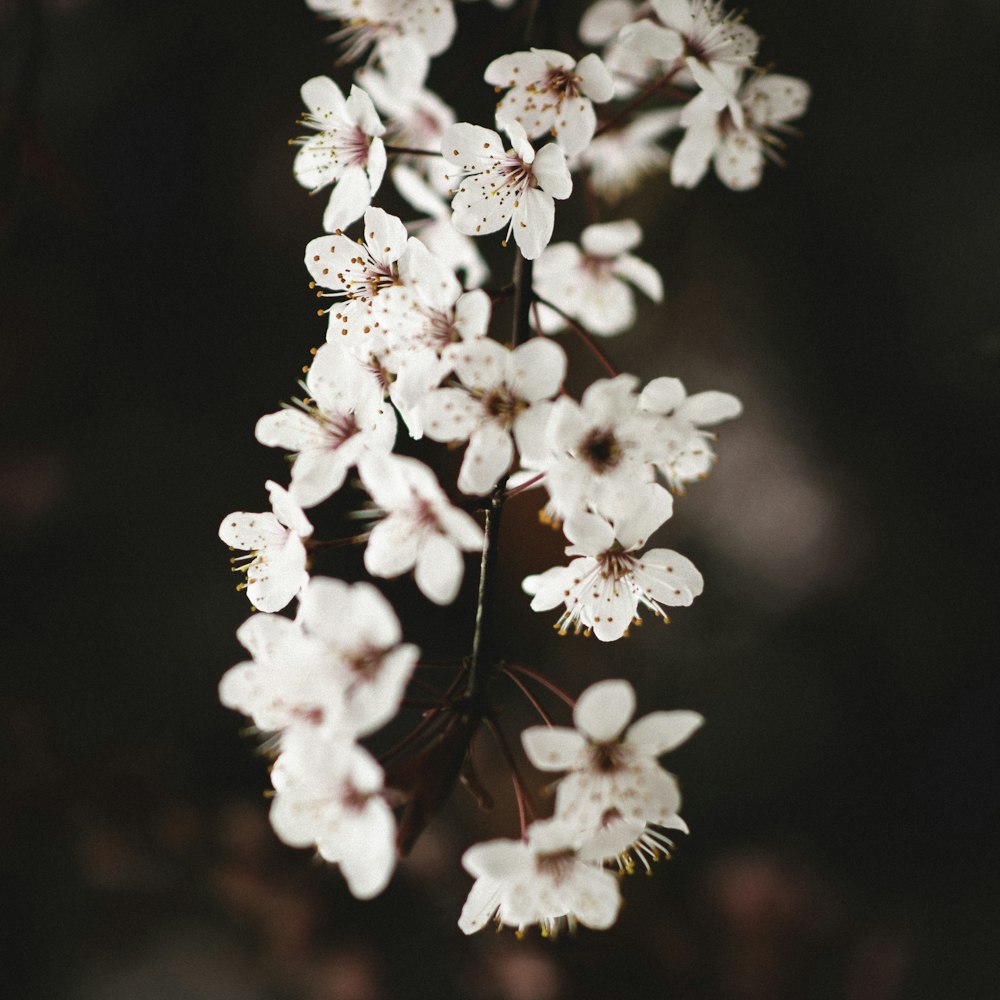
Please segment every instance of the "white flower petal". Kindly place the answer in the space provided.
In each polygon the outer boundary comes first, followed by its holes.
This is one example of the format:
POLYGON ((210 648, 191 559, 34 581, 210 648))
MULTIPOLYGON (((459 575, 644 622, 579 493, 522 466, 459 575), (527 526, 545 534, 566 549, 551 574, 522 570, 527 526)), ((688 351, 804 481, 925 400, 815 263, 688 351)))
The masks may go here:
POLYGON ((576 730, 564 727, 535 726, 524 730, 521 735, 522 743, 526 754, 533 766, 542 771, 557 771, 574 769, 586 766, 587 761, 586 742, 582 734, 576 730))
POLYGON ((685 710, 659 711, 648 714, 631 725, 626 732, 624 740, 625 744, 650 757, 657 757, 672 750, 683 743, 704 724, 704 719, 699 713, 685 710))
POLYGON ((618 738, 635 712, 635 692, 631 684, 624 680, 613 679, 599 682, 586 689, 577 701, 573 715, 575 726, 594 743, 610 743, 618 738))

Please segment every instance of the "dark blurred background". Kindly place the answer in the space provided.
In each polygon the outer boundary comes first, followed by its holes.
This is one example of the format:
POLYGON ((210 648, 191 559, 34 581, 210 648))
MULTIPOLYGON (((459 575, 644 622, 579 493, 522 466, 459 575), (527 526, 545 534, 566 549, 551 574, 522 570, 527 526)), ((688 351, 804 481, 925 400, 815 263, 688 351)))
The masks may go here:
MULTIPOLYGON (((469 884, 458 859, 472 839, 515 834, 516 822, 498 777, 496 817, 483 816, 461 789, 378 901, 354 902, 337 876, 273 839, 266 820, 266 765, 216 698, 217 678, 242 655, 232 633, 247 614, 215 531, 227 511, 263 509, 265 478, 286 478, 280 455, 253 442, 253 421, 292 394, 309 349, 324 338, 300 259, 323 210, 292 181, 290 149, 302 81, 334 67, 326 30, 299 0, 0 0, 0 539, 3 574, 0 849, 4 997, 70 1000, 409 1000, 770 999, 997 998, 998 894, 996 496, 992 488, 1000 336, 997 94, 1000 9, 994 1, 817 4, 756 0, 747 19, 764 37, 761 60, 812 82, 815 96, 784 171, 769 166, 760 190, 734 195, 712 178, 690 193, 656 179, 609 217, 634 215, 647 231, 640 253, 663 271, 667 301, 607 348, 625 370, 681 376, 691 391, 719 387, 739 394, 747 412, 721 433, 717 471, 688 492, 661 537, 705 571, 706 594, 667 629, 653 623, 614 646, 556 636, 517 591, 520 576, 559 561, 559 539, 536 526, 534 498, 511 502, 501 558, 508 571, 496 607, 515 657, 549 670, 575 692, 602 675, 629 675, 640 690, 640 711, 679 706, 704 712, 708 726, 667 762, 682 778, 691 834, 653 878, 629 878, 618 927, 552 943, 488 933, 466 940, 454 925, 469 884)), ((505 17, 485 3, 458 4, 461 35, 430 80, 466 119, 488 122, 493 95, 475 73, 494 54, 505 17)), ((462 656, 471 635, 473 561, 456 607, 431 612, 407 579, 383 587, 427 656, 462 656)), ((357 579, 359 555, 333 553, 317 571, 357 579)), ((567 339, 578 387, 599 375, 586 353, 567 339)), ((484 240, 498 285, 507 281, 512 258, 484 240)), ((569 208, 558 215, 556 238, 573 238, 583 221, 569 208)), ((570 45, 574 5, 565 3, 553 45, 570 45)))

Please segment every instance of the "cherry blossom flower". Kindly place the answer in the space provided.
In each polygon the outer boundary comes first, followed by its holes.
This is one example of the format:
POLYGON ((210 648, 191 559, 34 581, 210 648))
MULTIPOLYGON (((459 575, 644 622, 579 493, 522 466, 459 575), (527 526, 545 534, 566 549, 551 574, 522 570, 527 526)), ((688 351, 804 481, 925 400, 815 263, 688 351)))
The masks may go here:
POLYGON ((488 234, 506 227, 505 246, 512 233, 523 256, 528 259, 536 259, 551 239, 554 222, 554 199, 566 199, 573 189, 563 150, 557 144, 549 143, 536 153, 519 123, 497 121, 511 139, 512 147, 509 151, 496 131, 462 122, 450 127, 442 138, 442 154, 453 167, 450 177, 457 190, 452 201, 454 227, 467 235, 488 234))
POLYGON ((284 448, 294 454, 290 492, 293 498, 304 507, 314 507, 340 489, 348 471, 369 450, 379 452, 390 451, 395 440, 397 422, 394 411, 383 402, 381 389, 371 373, 361 367, 338 345, 327 343, 319 349, 304 383, 311 400, 296 401, 296 405, 261 417, 256 426, 256 438, 263 445, 284 448))
POLYGON ((609 203, 615 203, 636 190, 646 177, 669 170, 670 154, 657 143, 662 137, 679 126, 681 109, 669 108, 640 113, 626 125, 612 129, 596 137, 573 163, 573 170, 578 168, 587 170, 587 182, 593 192, 609 203))
POLYGON ((337 304, 320 312, 329 316, 327 340, 363 338, 381 327, 384 318, 409 307, 408 293, 399 276, 399 261, 408 246, 408 237, 402 221, 378 208, 371 207, 364 212, 364 242, 358 243, 339 233, 313 239, 306 247, 305 263, 315 285, 328 291, 317 293, 319 297, 334 298, 337 304))
POLYGON ((573 929, 577 923, 593 929, 606 929, 615 922, 621 903, 618 881, 612 873, 580 859, 580 842, 573 829, 557 819, 534 822, 527 830, 527 842, 499 839, 474 845, 465 852, 461 863, 476 878, 460 917, 459 926, 467 935, 479 930, 492 920, 520 930, 538 923, 544 936, 555 936, 564 925, 573 929))
POLYGON ((255 614, 237 630, 237 638, 251 654, 252 659, 238 664, 225 673, 219 684, 220 701, 227 707, 242 712, 263 732, 281 733, 292 726, 317 727, 331 735, 341 730, 343 714, 343 685, 327 669, 328 658, 321 644, 307 636, 293 620, 277 614, 255 614))
POLYGON ((752 77, 740 88, 736 99, 742 111, 742 127, 727 107, 718 111, 704 94, 697 95, 682 111, 681 123, 687 130, 675 152, 671 169, 671 180, 676 186, 692 188, 701 180, 711 162, 719 179, 732 190, 745 190, 759 185, 766 159, 783 163, 779 150, 784 144, 775 133, 789 131, 785 123, 803 115, 811 94, 808 85, 800 79, 778 74, 765 74, 752 77))
POLYGON ((340 731, 362 736, 374 732, 395 716, 419 656, 419 649, 411 643, 401 643, 402 634, 399 622, 390 604, 372 585, 363 582, 350 585, 336 579, 313 578, 301 596, 296 621, 305 634, 325 647, 327 673, 338 685, 342 702, 340 731))
MULTIPOLYGON (((588 226, 581 234, 581 249, 569 242, 554 244, 544 250, 534 268, 533 283, 536 293, 578 321, 593 333, 606 336, 621 333, 632 325, 635 319, 635 303, 629 283, 633 284, 658 303, 664 294, 659 273, 652 266, 628 252, 642 240, 641 228, 632 219, 615 222, 588 226)), ((547 333, 563 329, 567 321, 543 304, 538 306, 538 318, 541 329, 547 333)))
POLYGON ((414 570, 417 586, 428 599, 440 605, 447 605, 456 598, 464 572, 462 551, 479 551, 482 546, 482 531, 470 516, 449 502, 432 471, 422 463, 412 458, 388 454, 372 458, 359 470, 365 487, 384 516, 372 528, 364 558, 366 570, 374 576, 390 578, 414 570))
POLYGON ((220 539, 232 548, 247 551, 248 555, 237 559, 239 571, 247 573, 245 588, 251 604, 262 611, 272 612, 280 610, 296 597, 308 581, 307 553, 303 540, 313 534, 313 527, 300 507, 283 487, 272 481, 266 483, 273 512, 256 513, 232 512, 222 522, 219 529, 220 539))
POLYGON ((598 0, 587 9, 581 19, 578 32, 582 42, 589 47, 604 46, 603 59, 613 78, 615 97, 622 99, 632 96, 640 86, 653 76, 658 66, 657 60, 642 56, 615 41, 622 28, 634 20, 642 19, 649 11, 648 4, 635 2, 631 0, 598 0))
POLYGON ((396 866, 396 825, 392 811, 382 795, 383 770, 365 749, 342 739, 326 739, 312 731, 299 730, 289 734, 271 773, 275 793, 270 813, 270 823, 281 840, 293 847, 315 846, 321 858, 339 865, 352 894, 361 899, 373 898, 385 888, 396 866))
POLYGON ((453 368, 461 383, 461 388, 440 388, 426 396, 420 408, 427 435, 435 440, 448 442, 469 440, 469 444, 458 478, 458 489, 465 493, 484 495, 491 490, 513 462, 515 441, 522 455, 537 456, 542 453, 544 429, 551 409, 543 402, 558 393, 566 374, 566 355, 554 342, 535 338, 511 351, 495 341, 483 338, 444 349, 443 359, 453 368))
POLYGON ((306 0, 308 6, 323 18, 343 20, 344 25, 328 39, 344 46, 340 62, 352 62, 371 50, 372 59, 388 45, 399 39, 416 44, 431 56, 439 55, 450 46, 456 27, 456 21, 452 0, 365 0, 363 5, 356 0, 306 0))
POLYGON ((344 228, 361 217, 381 183, 386 165, 386 153, 381 137, 385 130, 368 94, 358 86, 353 86, 346 101, 337 83, 322 75, 307 81, 301 88, 302 100, 310 110, 299 123, 318 131, 316 135, 293 140, 301 146, 295 160, 294 173, 299 183, 315 193, 330 183, 334 185, 323 219, 324 228, 329 232, 344 228))
POLYGON ((645 19, 624 26, 618 37, 620 43, 646 57, 656 59, 672 67, 681 60, 713 108, 720 110, 728 106, 738 121, 742 112, 734 99, 732 71, 749 67, 756 55, 759 41, 757 34, 734 15, 723 11, 721 0, 649 0, 657 20, 645 19))
POLYGON ((523 463, 546 473, 545 484, 550 498, 548 514, 554 520, 563 520, 571 513, 589 508, 612 518, 628 511, 636 502, 638 487, 653 480, 655 475, 654 460, 659 449, 654 433, 654 417, 638 410, 637 377, 625 374, 610 379, 597 380, 586 389, 579 404, 565 395, 554 402, 546 433, 547 457, 537 462, 523 463))
POLYGON ((564 531, 571 543, 565 554, 575 557, 567 567, 554 567, 540 575, 526 577, 523 587, 532 596, 531 610, 546 611, 563 604, 565 608, 555 626, 561 634, 591 630, 602 641, 614 641, 624 636, 634 621, 639 621, 638 610, 641 605, 666 618, 663 606, 687 606, 703 591, 703 577, 687 558, 672 550, 654 549, 638 555, 648 538, 670 515, 673 503, 669 493, 655 482, 637 490, 639 501, 628 515, 619 517, 614 524, 595 514, 579 511, 565 520, 564 531))
POLYGON ((497 107, 498 118, 519 121, 530 139, 550 132, 569 157, 581 152, 592 138, 597 125, 593 102, 602 103, 611 99, 614 87, 611 76, 598 55, 591 53, 578 62, 566 53, 545 49, 534 49, 501 56, 487 66, 483 78, 500 89, 510 88, 497 107))
MULTIPOLYGON (((613 829, 615 836, 638 840, 646 824, 687 829, 679 817, 680 795, 675 778, 660 767, 656 758, 682 744, 705 720, 697 713, 689 711, 656 711, 629 725, 635 710, 635 690, 626 680, 607 680, 596 683, 582 693, 573 711, 574 729, 563 727, 530 727, 521 734, 527 758, 541 771, 568 771, 557 786, 556 817, 582 833, 613 829), (639 826, 639 834, 634 827, 620 827, 621 821, 639 826)), ((607 844, 594 853, 608 852, 607 844)))
POLYGON ((715 459, 711 445, 714 435, 701 428, 739 416, 743 408, 738 398, 730 394, 712 390, 688 396, 681 381, 675 378, 661 377, 651 381, 640 394, 638 403, 640 410, 659 415, 664 418, 658 425, 657 438, 659 449, 655 462, 674 492, 684 493, 684 484, 707 476, 715 459))

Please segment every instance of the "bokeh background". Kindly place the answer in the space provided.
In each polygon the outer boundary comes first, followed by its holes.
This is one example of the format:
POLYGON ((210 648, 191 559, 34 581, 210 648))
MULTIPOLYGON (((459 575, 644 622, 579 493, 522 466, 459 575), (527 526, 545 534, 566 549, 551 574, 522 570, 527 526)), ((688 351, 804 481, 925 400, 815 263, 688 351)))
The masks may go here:
MULTIPOLYGON (((667 629, 651 623, 614 647, 555 635, 518 594, 519 576, 559 560, 559 539, 536 526, 533 498, 509 505, 496 607, 515 657, 549 670, 574 691, 607 674, 633 677, 641 707, 695 707, 709 724, 668 763, 682 778, 691 835, 653 878, 630 878, 618 927, 552 943, 488 933, 466 940, 454 924, 469 883, 457 860, 470 841, 516 831, 507 790, 481 750, 499 804, 488 817, 460 789, 378 901, 356 903, 335 874, 275 842, 266 822, 266 768, 237 717, 216 705, 216 680, 242 653, 232 633, 247 614, 215 531, 228 510, 264 507, 263 480, 285 475, 280 455, 253 442, 253 421, 288 395, 323 332, 301 263, 303 245, 320 231, 321 206, 293 183, 290 166, 301 82, 333 67, 325 30, 298 0, 2 0, 0 7, 0 562, 4 582, 0 711, 0 918, 4 996, 34 1000, 465 1000, 739 1000, 996 998, 999 910, 996 563, 995 420, 1000 355, 998 129, 1000 9, 994 1, 824 4, 756 0, 748 21, 764 35, 762 59, 813 83, 814 99, 784 171, 768 167, 761 189, 737 196, 711 178, 691 193, 655 180, 620 208, 646 227, 641 253, 663 271, 667 302, 607 348, 624 369, 737 392, 747 412, 722 432, 718 470, 681 500, 662 540, 691 556, 707 576, 706 594, 667 629)), ((486 3, 459 4, 460 38, 431 78, 466 119, 488 121, 493 96, 474 71, 495 53, 504 18, 486 3)), ((384 587, 427 656, 461 656, 470 641, 473 561, 455 609, 431 612, 407 579, 384 587)), ((356 579, 358 555, 337 552, 316 569, 356 579)), ((580 386, 601 373, 568 339, 580 386)), ((576 4, 564 3, 554 44, 568 44, 576 4)), ((572 238, 583 220, 561 211, 556 238, 572 238)), ((490 244, 498 285, 513 260, 490 244)))

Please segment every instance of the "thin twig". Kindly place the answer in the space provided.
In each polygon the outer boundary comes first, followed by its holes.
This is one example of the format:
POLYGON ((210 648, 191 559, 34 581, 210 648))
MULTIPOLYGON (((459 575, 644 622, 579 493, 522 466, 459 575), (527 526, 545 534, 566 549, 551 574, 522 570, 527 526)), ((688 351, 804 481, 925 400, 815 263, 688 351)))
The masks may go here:
POLYGON ((551 718, 538 701, 522 681, 508 668, 504 667, 501 672, 517 686, 525 697, 531 704, 545 723, 550 727, 554 724, 551 718))
POLYGON ((515 671, 541 684, 567 704, 571 708, 575 708, 576 701, 562 689, 534 669, 523 664, 506 662, 504 668, 515 671))
POLYGON ((622 108, 610 119, 597 128, 594 134, 594 139, 613 129, 651 98, 655 94, 667 85, 680 70, 684 64, 679 62, 664 74, 652 81, 637 95, 622 108))
POLYGON ((557 313, 574 331, 591 351, 602 365, 613 377, 620 374, 619 370, 596 343, 591 336, 585 329, 563 310, 545 298, 535 295, 535 299, 541 304, 557 313))

